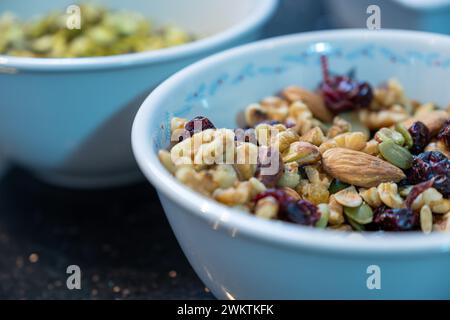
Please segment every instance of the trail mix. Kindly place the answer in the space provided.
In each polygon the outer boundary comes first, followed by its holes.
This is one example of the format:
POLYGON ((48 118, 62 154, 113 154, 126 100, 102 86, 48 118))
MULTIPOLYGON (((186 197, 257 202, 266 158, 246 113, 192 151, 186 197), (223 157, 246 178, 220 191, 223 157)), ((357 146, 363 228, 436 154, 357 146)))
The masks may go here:
POLYGON ((80 28, 68 29, 67 24, 69 16, 62 12, 52 12, 43 17, 28 21, 21 21, 11 13, 0 14, 0 54, 15 56, 50 58, 65 58, 76 57, 105 56, 153 50, 182 44, 195 40, 192 36, 178 27, 173 25, 161 27, 154 27, 151 21, 139 13, 127 11, 114 11, 98 5, 82 4, 80 8, 80 28))
POLYGON ((408 98, 399 82, 391 80, 376 88, 365 82, 358 81, 351 75, 332 75, 328 72, 327 59, 322 58, 323 80, 314 92, 295 86, 287 87, 276 96, 267 97, 258 103, 249 105, 245 110, 245 129, 217 129, 209 119, 200 116, 193 119, 172 118, 171 125, 173 142, 170 148, 159 152, 160 161, 179 181, 195 190, 228 206, 241 209, 262 218, 283 220, 301 225, 348 231, 397 231, 450 232, 450 106, 445 111, 432 103, 420 103, 408 98))

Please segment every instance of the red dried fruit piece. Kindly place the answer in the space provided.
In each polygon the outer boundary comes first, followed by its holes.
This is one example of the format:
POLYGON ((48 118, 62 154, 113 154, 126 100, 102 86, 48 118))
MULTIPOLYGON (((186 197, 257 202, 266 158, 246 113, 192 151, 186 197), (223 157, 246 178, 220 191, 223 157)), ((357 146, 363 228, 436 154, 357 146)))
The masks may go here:
POLYGON ((434 179, 431 179, 431 180, 415 185, 408 195, 405 201, 405 204, 407 208, 411 208, 412 203, 413 203, 418 196, 428 189, 432 187, 434 183, 434 179))
POLYGON ((298 224, 308 226, 314 226, 320 218, 321 214, 317 206, 305 200, 301 200, 297 201, 292 197, 288 195, 285 191, 278 189, 269 189, 257 195, 254 200, 256 202, 267 197, 273 197, 277 201, 279 205, 279 209, 278 216, 282 220, 298 224))
POLYGON ((283 190, 277 189, 269 189, 257 195, 256 196, 254 200, 256 202, 267 197, 271 197, 275 198, 280 206, 281 209, 284 209, 288 203, 293 202, 295 202, 295 199, 290 196, 285 192, 283 190))
POLYGON ((376 229, 386 231, 411 231, 417 229, 419 224, 419 220, 418 215, 414 213, 411 209, 407 208, 397 209, 392 209, 384 206, 377 208, 374 212, 374 219, 371 227, 373 227, 376 229))
POLYGON ((416 155, 422 152, 423 152, 424 148, 429 144, 431 138, 429 130, 427 126, 423 123, 419 121, 418 122, 414 122, 408 130, 413 140, 413 145, 410 150, 412 154, 416 155))
POLYGON ((207 118, 203 116, 197 116, 185 124, 185 130, 189 132, 191 136, 195 134, 196 133, 201 132, 208 129, 215 129, 215 127, 213 123, 207 118))
POLYGON ((434 183, 433 185, 444 197, 448 198, 450 195, 450 160, 445 155, 438 151, 432 151, 428 152, 425 152, 413 158, 412 167, 406 173, 411 184, 416 184, 434 179, 434 183))
POLYGON ((328 68, 327 56, 322 56, 321 59, 323 74, 323 81, 319 86, 319 93, 323 96, 325 103, 329 110, 335 114, 341 113, 347 111, 368 107, 373 99, 373 91, 370 85, 366 82, 359 82, 347 76, 330 76, 328 68))
POLYGON ((320 212, 316 206, 308 201, 304 200, 300 200, 295 202, 289 202, 285 208, 281 213, 281 218, 287 221, 302 225, 309 226, 313 226, 317 223, 321 216, 320 212))
POLYGON ((448 119, 440 131, 437 137, 439 139, 445 144, 447 148, 450 148, 450 119, 448 119))

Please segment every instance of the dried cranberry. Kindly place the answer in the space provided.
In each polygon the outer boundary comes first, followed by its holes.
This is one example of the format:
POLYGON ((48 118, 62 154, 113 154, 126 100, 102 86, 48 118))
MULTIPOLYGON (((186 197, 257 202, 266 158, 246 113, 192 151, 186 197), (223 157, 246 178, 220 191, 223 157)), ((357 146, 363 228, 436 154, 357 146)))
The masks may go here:
POLYGON ((373 99, 373 91, 370 85, 366 82, 359 82, 348 76, 330 76, 328 69, 327 58, 323 55, 321 58, 323 73, 323 81, 319 86, 319 91, 323 97, 326 105, 332 112, 336 114, 347 111, 368 107, 373 99))
POLYGON ((447 119, 446 123, 445 124, 440 131, 438 135, 438 139, 439 139, 448 147, 446 148, 450 148, 450 119, 447 119))
POLYGON ((374 217, 373 224, 378 230, 389 231, 411 231, 417 229, 419 223, 419 219, 417 215, 410 209, 405 208, 399 209, 392 209, 384 206, 377 208, 374 212, 374 217))
POLYGON ((288 203, 292 202, 296 201, 295 200, 282 190, 276 189, 269 189, 259 194, 255 197, 254 201, 256 202, 267 197, 271 197, 275 198, 280 206, 280 209, 284 210, 288 204, 288 203))
POLYGON ((282 190, 276 189, 269 189, 264 192, 257 195, 254 200, 256 202, 264 198, 268 197, 272 197, 276 199, 279 205, 278 217, 283 220, 294 223, 302 225, 310 226, 314 226, 320 218, 321 214, 317 207, 313 204, 305 200, 301 200, 297 201, 282 190))
POLYGON ((450 174, 446 174, 446 175, 438 175, 434 181, 433 187, 437 190, 446 198, 450 198, 450 174))
POLYGON ((434 179, 433 187, 443 194, 447 199, 450 195, 450 160, 445 155, 438 151, 431 151, 429 152, 425 152, 413 158, 412 168, 407 171, 408 178, 411 184, 416 184, 434 179))
POLYGON ((316 206, 308 201, 304 200, 300 200, 295 202, 293 201, 289 202, 286 207, 281 213, 281 218, 287 221, 302 225, 310 226, 314 226, 320 218, 321 215, 320 212, 316 206))
POLYGON ((430 134, 429 130, 425 125, 425 124, 419 121, 418 122, 414 122, 409 129, 409 133, 411 134, 413 141, 413 145, 410 150, 412 154, 416 155, 422 152, 423 152, 424 148, 427 146, 430 141, 430 134))
POLYGON ((412 204, 418 196, 426 190, 432 187, 434 182, 434 178, 430 180, 425 182, 423 182, 414 186, 408 195, 405 201, 406 208, 410 208, 412 204))
POLYGON ((191 136, 195 134, 196 133, 209 129, 215 129, 215 127, 211 121, 207 118, 202 116, 197 116, 185 124, 185 130, 189 132, 191 136))

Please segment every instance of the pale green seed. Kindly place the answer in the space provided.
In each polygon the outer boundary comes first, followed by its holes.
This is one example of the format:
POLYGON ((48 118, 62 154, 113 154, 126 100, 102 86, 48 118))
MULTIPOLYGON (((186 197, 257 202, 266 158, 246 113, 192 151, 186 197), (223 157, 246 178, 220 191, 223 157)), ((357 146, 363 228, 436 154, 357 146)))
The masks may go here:
POLYGON ((359 224, 365 225, 373 221, 373 212, 370 206, 365 203, 364 202, 361 206, 354 208, 346 207, 344 208, 344 212, 348 218, 359 224))
POLYGON ((379 144, 379 150, 384 159, 385 159, 392 164, 402 169, 409 169, 412 165, 413 158, 410 152, 406 149, 398 145, 394 142, 392 140, 388 140, 383 142, 379 144))
POLYGON ((405 142, 404 144, 407 149, 410 149, 413 145, 413 140, 411 135, 407 128, 402 124, 401 123, 397 123, 395 127, 396 131, 400 133, 404 138, 405 142))
POLYGON ((405 139, 402 134, 396 131, 392 130, 388 128, 382 128, 375 134, 375 138, 379 143, 386 141, 391 140, 395 142, 397 144, 401 146, 405 143, 405 139))
POLYGON ((316 226, 318 228, 325 229, 328 224, 329 214, 330 214, 328 205, 326 204, 320 204, 319 203, 318 208, 321 214, 319 221, 317 221, 316 226))
POLYGON ((355 231, 365 231, 365 229, 364 225, 362 225, 356 222, 349 218, 347 218, 348 223, 350 224, 355 231))

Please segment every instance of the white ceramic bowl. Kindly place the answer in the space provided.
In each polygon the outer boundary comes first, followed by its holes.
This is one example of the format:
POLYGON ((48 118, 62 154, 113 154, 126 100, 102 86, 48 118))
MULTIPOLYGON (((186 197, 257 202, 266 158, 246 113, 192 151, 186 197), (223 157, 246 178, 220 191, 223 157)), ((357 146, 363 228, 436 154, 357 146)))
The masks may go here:
POLYGON ((450 99, 450 91, 444 88, 450 81, 450 37, 415 32, 350 30, 310 33, 271 39, 233 49, 198 62, 173 76, 156 89, 143 104, 136 117, 132 134, 133 149, 137 160, 145 175, 156 188, 167 216, 179 242, 190 262, 207 287, 219 298, 234 299, 271 299, 275 298, 298 299, 333 299, 450 298, 450 235, 434 234, 427 236, 420 234, 362 235, 354 233, 341 233, 307 228, 278 221, 266 221, 239 211, 232 210, 198 194, 177 182, 158 161, 157 150, 168 146, 169 134, 168 124, 171 116, 192 117, 203 114, 208 117, 219 127, 235 128, 235 115, 247 105, 292 84, 315 88, 321 76, 318 56, 326 52, 329 57, 330 68, 337 72, 345 72, 356 66, 358 78, 377 84, 393 76, 397 77, 404 85, 408 95, 426 101, 434 101, 446 106, 450 99), (381 269, 381 290, 369 290, 367 269, 374 265, 381 269))
MULTIPOLYGON (((135 178, 139 172, 132 154, 130 140, 131 124, 138 107, 152 89, 174 72, 191 63, 212 53, 240 44, 257 39, 264 24, 275 10, 278 0, 166 0, 162 1, 132 0, 126 2, 115 0, 94 1, 105 4, 109 7, 137 11, 161 23, 174 23, 193 33, 205 37, 200 40, 189 44, 156 51, 106 57, 67 59, 51 59, 19 58, 0 55, 0 147, 9 159, 19 163, 46 179, 59 184, 74 186, 101 186, 119 183, 135 178)), ((52 9, 63 9, 72 4, 70 0, 44 0, 28 5, 28 0, 1 0, 0 13, 11 11, 24 18, 46 13, 52 9)))

